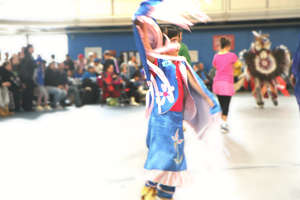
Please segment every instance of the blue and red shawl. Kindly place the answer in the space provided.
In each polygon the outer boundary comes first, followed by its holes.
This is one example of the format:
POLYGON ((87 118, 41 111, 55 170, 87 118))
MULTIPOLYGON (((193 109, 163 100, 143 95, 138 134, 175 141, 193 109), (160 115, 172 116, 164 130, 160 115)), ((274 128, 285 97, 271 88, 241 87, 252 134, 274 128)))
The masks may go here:
POLYGON ((295 92, 295 96, 296 96, 299 107, 300 110, 300 41, 299 39, 299 44, 296 52, 295 53, 293 60, 292 69, 292 73, 296 79, 295 92))

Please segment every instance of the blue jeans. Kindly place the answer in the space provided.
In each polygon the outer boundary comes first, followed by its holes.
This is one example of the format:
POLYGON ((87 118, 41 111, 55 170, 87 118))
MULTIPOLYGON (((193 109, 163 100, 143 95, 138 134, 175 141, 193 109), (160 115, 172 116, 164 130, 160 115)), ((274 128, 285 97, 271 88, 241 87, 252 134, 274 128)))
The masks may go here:
POLYGON ((53 95, 54 99, 53 100, 52 107, 56 107, 59 102, 67 97, 67 92, 64 90, 57 87, 51 86, 46 86, 46 88, 48 92, 49 96, 52 95, 53 95))

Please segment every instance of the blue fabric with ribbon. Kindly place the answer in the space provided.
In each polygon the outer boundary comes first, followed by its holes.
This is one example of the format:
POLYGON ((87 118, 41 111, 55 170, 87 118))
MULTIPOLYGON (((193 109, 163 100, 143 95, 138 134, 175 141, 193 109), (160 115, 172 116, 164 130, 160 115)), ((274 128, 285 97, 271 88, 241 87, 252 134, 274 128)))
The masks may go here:
POLYGON ((296 79, 295 92, 295 96, 296 96, 299 107, 300 110, 300 38, 299 40, 299 44, 296 52, 295 53, 294 58, 293 56, 292 72, 296 79))
POLYGON ((149 12, 150 12, 152 7, 162 2, 162 0, 149 0, 141 3, 140 6, 134 15, 133 20, 133 31, 137 49, 140 55, 140 58, 145 71, 146 79, 148 81, 150 81, 150 76, 149 67, 147 63, 146 52, 144 47, 140 36, 136 26, 135 24, 135 20, 136 20, 138 16, 147 16, 149 12))

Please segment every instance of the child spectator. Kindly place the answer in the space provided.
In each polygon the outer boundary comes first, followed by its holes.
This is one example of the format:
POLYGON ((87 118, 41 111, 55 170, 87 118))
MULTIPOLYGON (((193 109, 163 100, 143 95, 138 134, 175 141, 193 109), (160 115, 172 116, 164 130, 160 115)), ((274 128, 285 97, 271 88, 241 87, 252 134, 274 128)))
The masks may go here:
POLYGON ((38 67, 35 73, 35 80, 37 84, 37 89, 36 87, 37 92, 37 96, 38 96, 37 100, 37 104, 36 109, 38 111, 48 110, 49 111, 53 109, 48 105, 48 100, 49 96, 47 90, 45 86, 45 61, 39 56, 37 60, 36 60, 38 67), (42 98, 44 101, 44 106, 42 106, 42 98))
POLYGON ((103 74, 103 91, 102 100, 104 101, 109 97, 117 98, 118 97, 121 95, 121 90, 123 81, 122 80, 118 75, 114 73, 114 65, 110 64, 106 69, 103 74))

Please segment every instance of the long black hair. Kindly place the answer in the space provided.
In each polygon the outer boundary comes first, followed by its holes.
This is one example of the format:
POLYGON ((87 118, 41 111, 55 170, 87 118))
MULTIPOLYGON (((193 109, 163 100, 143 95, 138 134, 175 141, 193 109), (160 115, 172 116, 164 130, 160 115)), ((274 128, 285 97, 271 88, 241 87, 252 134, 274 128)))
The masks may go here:
POLYGON ((231 45, 231 44, 230 40, 227 39, 223 37, 221 37, 220 40, 221 49, 224 49, 226 47, 231 45))
MULTIPOLYGON (((179 35, 181 31, 178 27, 171 25, 163 25, 165 26, 161 26, 162 33, 166 34, 170 39, 174 37, 179 36, 179 35)), ((165 37, 163 37, 163 44, 165 44, 165 37)))
POLYGON ((29 44, 28 44, 25 49, 24 52, 25 56, 31 55, 31 53, 29 51, 30 48, 33 48, 33 45, 29 44))

